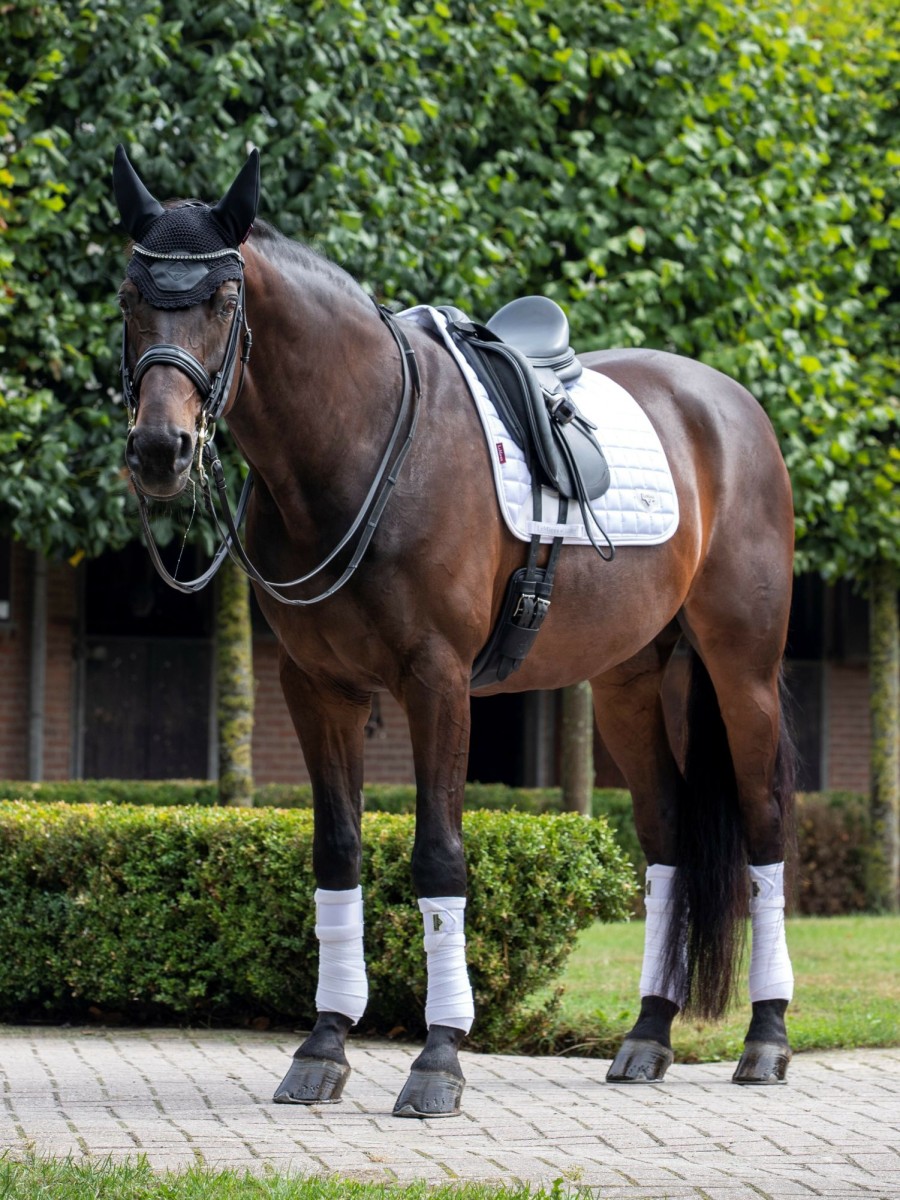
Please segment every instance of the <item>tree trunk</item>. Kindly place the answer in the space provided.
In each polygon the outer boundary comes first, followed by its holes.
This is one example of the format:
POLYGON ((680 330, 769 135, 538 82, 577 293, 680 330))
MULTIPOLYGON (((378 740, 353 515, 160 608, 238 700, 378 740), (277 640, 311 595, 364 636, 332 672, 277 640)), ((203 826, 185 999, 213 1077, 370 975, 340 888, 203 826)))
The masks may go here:
POLYGON ((871 748, 871 797, 872 843, 869 874, 869 900, 874 909, 893 912, 900 912, 900 609, 898 605, 898 572, 891 564, 877 563, 873 570, 870 597, 870 644, 871 748))
POLYGON ((219 766, 219 802, 226 805, 249 806, 253 804, 252 740, 254 692, 249 580, 230 559, 226 559, 218 575, 216 625, 216 676, 219 766))
POLYGON ((591 816, 594 773, 593 739, 594 735, 594 722, 591 690, 589 683, 585 682, 564 688, 562 695, 561 769, 562 801, 564 811, 578 812, 585 816, 591 816))

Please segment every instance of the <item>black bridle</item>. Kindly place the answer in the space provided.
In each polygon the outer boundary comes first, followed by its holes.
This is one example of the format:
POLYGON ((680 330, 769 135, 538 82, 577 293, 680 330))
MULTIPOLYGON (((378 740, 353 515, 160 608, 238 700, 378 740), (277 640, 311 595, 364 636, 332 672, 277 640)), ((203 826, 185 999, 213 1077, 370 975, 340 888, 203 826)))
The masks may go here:
MULTIPOLYGON (((197 459, 199 484, 206 508, 222 540, 207 570, 193 580, 178 580, 165 568, 150 525, 148 500, 132 474, 147 546, 156 570, 170 587, 187 594, 198 592, 209 584, 229 554, 250 579, 281 604, 306 608, 329 598, 342 588, 357 569, 376 530, 412 444, 418 420, 421 383, 414 351, 390 311, 376 303, 377 312, 392 334, 400 353, 402 381, 401 401, 392 432, 373 481, 357 515, 337 545, 315 568, 295 579, 281 582, 266 580, 249 559, 239 534, 253 487, 253 473, 247 474, 236 511, 231 510, 223 468, 214 445, 214 421, 222 414, 229 397, 236 368, 239 344, 243 342, 240 378, 235 402, 240 397, 253 337, 244 313, 244 282, 242 270, 237 303, 222 365, 212 379, 202 363, 182 347, 162 343, 151 347, 139 359, 132 374, 127 366, 127 324, 123 329, 122 370, 123 394, 131 428, 136 421, 141 380, 152 365, 172 365, 189 377, 201 397, 197 459), (330 565, 358 537, 350 562, 336 581, 321 593, 308 599, 287 598, 282 591, 310 582, 330 565), (221 513, 220 519, 208 477, 212 476, 221 513), (407 437, 397 451, 401 430, 408 425, 407 437)), ((179 259, 210 257, 179 255, 179 259)))
POLYGON ((235 256, 240 264, 241 274, 236 307, 221 368, 212 378, 201 362, 183 347, 162 343, 150 347, 138 360, 132 374, 127 365, 127 323, 123 323, 123 335, 121 369, 124 402, 128 410, 130 423, 134 424, 137 413, 140 383, 147 371, 154 365, 169 365, 181 370, 192 381, 201 397, 201 425, 217 420, 222 414, 229 396, 236 366, 238 346, 243 329, 240 390, 252 347, 252 334, 244 312, 243 258, 238 250, 230 249, 209 254, 158 254, 136 244, 132 252, 155 260, 202 261, 229 256, 235 256))

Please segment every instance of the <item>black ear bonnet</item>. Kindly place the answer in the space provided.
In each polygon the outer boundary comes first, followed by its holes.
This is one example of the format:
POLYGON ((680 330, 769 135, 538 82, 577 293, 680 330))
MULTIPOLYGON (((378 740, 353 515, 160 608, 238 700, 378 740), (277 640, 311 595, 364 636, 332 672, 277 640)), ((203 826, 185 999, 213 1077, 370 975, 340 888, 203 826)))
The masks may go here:
POLYGON ((211 297, 222 282, 242 279, 242 259, 238 248, 250 232, 259 201, 259 154, 254 150, 225 196, 213 208, 195 201, 164 209, 146 189, 129 161, 122 145, 117 148, 113 173, 114 190, 123 225, 135 243, 126 273, 152 307, 171 309, 193 306, 211 297))

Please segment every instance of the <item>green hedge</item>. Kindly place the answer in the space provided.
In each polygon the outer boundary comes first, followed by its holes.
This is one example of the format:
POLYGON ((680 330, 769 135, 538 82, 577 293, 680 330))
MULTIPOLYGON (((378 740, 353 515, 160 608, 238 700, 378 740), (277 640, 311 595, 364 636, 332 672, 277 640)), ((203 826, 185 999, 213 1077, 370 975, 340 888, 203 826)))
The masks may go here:
MULTIPOLYGON (((92 1007, 130 1019, 243 1021, 258 1018, 310 1022, 314 1015, 316 955, 311 857, 312 815, 303 811, 1 802, 0 811, 0 952, 5 968, 0 978, 0 1019, 80 1017, 92 1007)), ((557 976, 579 930, 594 920, 625 917, 635 891, 633 873, 604 822, 575 817, 472 812, 465 817, 464 830, 470 877, 468 951, 478 1014, 474 1043, 502 1049, 522 1030, 521 1001, 557 976)), ((371 997, 364 1027, 383 1031, 399 1025, 418 1033, 423 1026, 425 971, 420 919, 410 878, 413 817, 369 813, 364 818, 366 931, 371 997)))
MULTIPOLYGON (((872 842, 866 798, 856 793, 801 793, 797 799, 797 864, 793 909, 802 915, 834 915, 865 911, 868 906, 868 853, 872 842)), ((0 800, 29 799, 46 802, 153 805, 216 805, 217 785, 204 781, 158 781, 90 780, 35 783, 0 782, 0 800)), ((531 789, 473 783, 466 786, 466 810, 497 810, 536 814, 561 812, 561 796, 559 788, 531 789)), ((628 791, 621 789, 595 789, 592 815, 605 817, 617 842, 641 877, 646 864, 636 836, 628 791)), ((416 804, 412 785, 371 785, 366 788, 365 801, 368 812, 412 813, 416 804)), ((310 808, 310 786, 273 784, 259 787, 255 794, 255 807, 310 808)))

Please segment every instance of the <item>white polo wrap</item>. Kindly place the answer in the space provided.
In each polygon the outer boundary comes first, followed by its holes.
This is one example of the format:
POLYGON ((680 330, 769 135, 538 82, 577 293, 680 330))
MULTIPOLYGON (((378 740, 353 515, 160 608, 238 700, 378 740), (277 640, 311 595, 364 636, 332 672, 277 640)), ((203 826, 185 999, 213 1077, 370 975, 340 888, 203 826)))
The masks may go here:
POLYGON ((465 897, 420 898, 418 904, 424 920, 424 941, 427 965, 427 989, 425 1015, 428 1028, 434 1025, 448 1026, 468 1033, 474 1020, 474 1002, 466 964, 464 923, 465 897))
POLYGON ((366 1008, 368 989, 363 947, 363 903, 361 886, 353 889, 336 891, 317 889, 315 893, 316 911, 316 935, 319 942, 319 968, 316 1006, 318 1011, 342 1013, 355 1023, 360 1020, 366 1008))
POLYGON ((675 867, 661 864, 653 864, 646 869, 645 900, 646 914, 644 952, 640 984, 640 996, 659 996, 667 999, 681 1007, 684 999, 676 994, 676 989, 664 981, 664 964, 672 911, 675 867))
POLYGON ((786 942, 784 916, 784 863, 780 862, 760 867, 748 866, 751 893, 750 904, 752 939, 749 984, 751 1002, 774 999, 792 1000, 794 977, 786 942))

